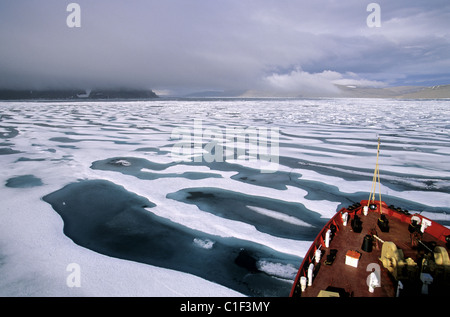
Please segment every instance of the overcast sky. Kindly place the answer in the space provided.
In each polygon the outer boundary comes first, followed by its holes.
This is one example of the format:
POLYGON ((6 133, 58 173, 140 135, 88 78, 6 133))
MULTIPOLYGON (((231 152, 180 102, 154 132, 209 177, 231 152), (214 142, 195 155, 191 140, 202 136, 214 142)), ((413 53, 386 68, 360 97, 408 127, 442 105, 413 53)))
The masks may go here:
POLYGON ((84 0, 74 1, 52 0, 0 0, 0 87, 35 89, 55 87, 71 87, 90 88, 112 86, 147 88, 175 93, 209 90, 262 90, 286 93, 305 90, 332 91, 335 84, 377 86, 450 84, 450 0, 397 0, 377 1, 381 9, 381 27, 369 27, 367 5, 373 1, 355 0, 159 0, 84 0), (71 13, 66 10, 70 2, 79 3, 81 10, 81 27, 69 28, 65 20, 71 13))

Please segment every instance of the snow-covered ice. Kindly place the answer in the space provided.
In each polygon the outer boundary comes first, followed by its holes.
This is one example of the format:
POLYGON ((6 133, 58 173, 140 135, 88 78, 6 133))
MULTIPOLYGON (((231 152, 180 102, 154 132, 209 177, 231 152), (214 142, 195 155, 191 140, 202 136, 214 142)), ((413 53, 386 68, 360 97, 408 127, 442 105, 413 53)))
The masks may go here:
MULTIPOLYGON (((383 200, 419 212, 446 225, 450 225, 450 102, 445 100, 335 99, 226 99, 182 100, 161 99, 144 102, 132 101, 82 102, 0 102, 0 187, 0 296, 239 296, 243 295, 286 296, 302 258, 320 228, 340 207, 368 197, 375 163, 377 136, 381 138, 380 162, 383 200), (129 199, 147 200, 150 204, 135 207, 143 213, 170 229, 172 238, 179 239, 199 258, 194 261, 184 254, 175 255, 179 265, 173 266, 170 259, 155 263, 151 259, 137 260, 94 251, 87 245, 75 243, 65 230, 70 223, 65 223, 61 215, 62 209, 76 211, 73 202, 81 206, 84 195, 74 191, 60 192, 72 184, 81 187, 97 181, 122 188, 129 199), (229 127, 279 129, 279 164, 275 173, 262 173, 258 161, 236 159, 219 162, 191 160, 178 161, 170 154, 179 140, 171 137, 174 129, 192 130, 199 119, 204 129, 224 131, 229 127), (231 282, 224 283, 207 264, 214 259, 230 259, 231 282), (69 287, 70 263, 79 264, 80 287, 69 287), (58 192, 67 195, 58 206, 43 198, 58 192), (196 271, 187 265, 200 267, 196 271)), ((145 226, 146 220, 133 227, 134 215, 112 217, 107 225, 117 231, 136 236, 145 226), (117 229, 125 222, 130 227, 117 229)), ((169 241, 154 238, 159 253, 169 252, 169 241)), ((108 195, 93 187, 89 190, 108 206, 108 195)), ((191 155, 203 154, 205 149, 194 146, 191 155)), ((91 233, 103 239, 102 233, 95 227, 91 233)), ((79 225, 80 231, 90 226, 79 225)), ((109 202, 118 203, 111 196, 109 202)))

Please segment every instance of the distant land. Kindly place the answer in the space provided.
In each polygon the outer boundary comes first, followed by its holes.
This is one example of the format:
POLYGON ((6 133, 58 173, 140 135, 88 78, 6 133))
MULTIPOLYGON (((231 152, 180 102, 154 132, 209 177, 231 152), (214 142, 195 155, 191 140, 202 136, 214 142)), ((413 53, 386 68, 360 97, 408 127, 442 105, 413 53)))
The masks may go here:
POLYGON ((58 89, 36 90, 24 90, 0 89, 0 100, 90 100, 97 99, 95 100, 112 99, 144 99, 159 98, 152 90, 124 89, 102 89, 92 90, 70 89, 62 90, 58 89))
POLYGON ((350 86, 336 85, 336 93, 332 94, 327 94, 322 96, 315 94, 308 94, 308 92, 301 94, 291 94, 287 95, 279 94, 275 95, 267 92, 251 90, 245 91, 205 91, 193 93, 183 96, 186 97, 212 98, 229 97, 258 98, 271 97, 292 97, 307 98, 324 97, 347 98, 385 98, 408 99, 450 99, 450 85, 440 85, 428 87, 426 86, 403 86, 379 88, 350 86))
POLYGON ((368 98, 387 98, 410 99, 433 99, 450 98, 450 85, 439 85, 430 87, 422 86, 404 86, 380 88, 369 88, 346 86, 338 86, 341 92, 341 97, 368 98))
MULTIPOLYGON (((177 96, 167 96, 170 97, 203 98, 274 98, 279 97, 302 98, 318 98, 322 97, 337 98, 382 98, 405 99, 450 99, 450 85, 424 86, 402 86, 378 88, 370 87, 350 86, 336 85, 336 93, 323 95, 303 93, 286 95, 280 94, 272 94, 264 91, 248 90, 222 91, 216 90, 195 92, 187 95, 177 96)), ((151 90, 129 89, 96 89, 92 90, 72 89, 66 89, 26 90, 0 89, 0 100, 122 100, 143 100, 157 98, 161 97, 151 90)))

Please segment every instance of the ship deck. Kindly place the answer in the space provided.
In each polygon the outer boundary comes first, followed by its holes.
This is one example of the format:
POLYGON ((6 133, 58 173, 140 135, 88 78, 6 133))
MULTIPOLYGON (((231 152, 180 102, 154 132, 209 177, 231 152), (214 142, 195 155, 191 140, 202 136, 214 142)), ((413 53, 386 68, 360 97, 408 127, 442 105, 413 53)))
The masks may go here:
MULTIPOLYGON (((350 214, 346 227, 342 223, 340 213, 329 222, 336 227, 336 232, 333 234, 328 249, 323 242, 324 230, 318 237, 309 251, 296 279, 296 285, 293 289, 291 296, 313 297, 322 296, 324 290, 333 291, 327 295, 335 296, 337 292, 341 296, 358 297, 391 297, 396 296, 398 282, 388 270, 384 268, 380 260, 383 243, 373 237, 372 249, 369 253, 363 250, 364 237, 368 234, 375 235, 385 242, 390 241, 403 251, 404 259, 410 258, 420 266, 426 249, 420 242, 418 246, 412 246, 412 240, 411 233, 408 229, 410 217, 399 213, 388 217, 389 231, 384 233, 377 224, 381 214, 377 211, 369 211, 367 215, 362 215, 362 206, 354 210, 343 209, 350 214), (307 286, 305 290, 301 291, 299 281, 300 276, 307 276, 307 270, 310 263, 314 264, 314 271, 312 286, 307 286), (346 264, 346 255, 348 251, 355 251, 360 254, 356 267, 346 264), (379 285, 370 292, 367 281, 372 271, 376 271, 379 279, 379 285), (356 214, 362 222, 362 229, 359 233, 352 229, 351 221, 356 214), (320 263, 316 263, 313 254, 318 247, 321 251, 320 263), (327 260, 327 256, 336 251, 334 260, 331 265, 327 260)), ((437 239, 425 231, 420 239, 425 245, 429 244, 433 249, 436 245, 445 247, 446 243, 437 239)), ((420 292, 422 282, 412 287, 408 284, 408 291, 420 292)), ((384 206, 388 210, 393 213, 388 207, 384 206)))

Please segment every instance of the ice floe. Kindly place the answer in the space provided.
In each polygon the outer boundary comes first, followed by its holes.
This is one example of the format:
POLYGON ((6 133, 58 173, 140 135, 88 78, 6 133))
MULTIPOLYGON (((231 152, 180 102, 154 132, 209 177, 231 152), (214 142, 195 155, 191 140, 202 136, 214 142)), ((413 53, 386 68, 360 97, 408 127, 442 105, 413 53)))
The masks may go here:
MULTIPOLYGON (((273 99, 179 100, 162 99, 146 102, 2 102, 0 121, 1 199, 0 227, 0 296, 227 296, 246 295, 285 296, 299 263, 321 226, 342 206, 367 198, 375 162, 377 137, 381 137, 382 144, 380 162, 383 198, 389 203, 403 206, 449 226, 450 186, 450 119, 449 100, 333 99, 273 99), (118 213, 114 216, 102 207, 96 219, 108 219, 102 230, 114 230, 113 247, 120 249, 120 237, 141 237, 146 229, 160 227, 172 232, 156 244, 155 253, 164 256, 164 243, 172 244, 167 237, 186 235, 180 241, 199 258, 195 261, 200 270, 189 270, 193 260, 183 253, 176 255, 179 265, 175 266, 169 261, 152 263, 91 250, 88 239, 78 244, 63 232, 76 220, 64 221, 57 211, 70 210, 85 197, 82 190, 72 198, 69 193, 55 206, 43 199, 67 187, 96 182, 118 186, 131 195, 121 203, 127 210, 136 195, 147 202, 133 208, 137 218, 118 213), (264 162, 252 160, 249 152, 224 162, 204 161, 206 138, 184 161, 176 161, 171 153, 178 140, 171 136, 175 128, 194 132, 194 123, 199 119, 204 129, 250 128, 259 129, 279 129, 279 159, 273 173, 261 173, 264 162), (219 261, 230 263, 228 275, 212 279, 200 261, 219 261), (72 262, 80 266, 81 287, 69 287, 66 282, 70 273, 67 269, 72 262), (147 228, 141 216, 159 220, 147 228), (237 284, 265 286, 250 291, 237 284), (280 292, 272 290, 278 285, 283 285, 280 292), (228 281, 238 277, 235 284, 228 281)), ((115 201, 120 195, 109 197, 91 188, 91 194, 106 203, 115 201)), ((79 228, 105 239, 107 235, 80 222, 79 228)), ((246 145, 236 143, 239 151, 246 145)), ((165 250, 177 250, 174 246, 165 250)))

